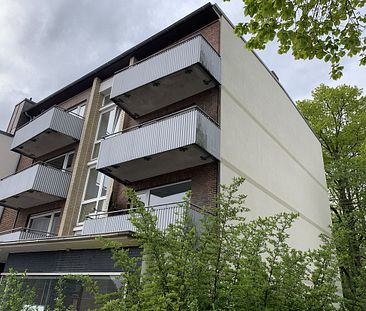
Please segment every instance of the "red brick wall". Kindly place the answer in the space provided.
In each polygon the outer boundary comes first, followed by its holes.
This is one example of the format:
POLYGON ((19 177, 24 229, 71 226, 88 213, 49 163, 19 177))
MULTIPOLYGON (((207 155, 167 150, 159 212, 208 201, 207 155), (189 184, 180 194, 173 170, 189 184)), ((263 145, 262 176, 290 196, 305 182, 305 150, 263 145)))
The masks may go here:
MULTIPOLYGON (((192 203, 200 207, 207 206, 212 206, 215 197, 217 193, 218 169, 218 163, 211 163, 204 165, 195 167, 147 179, 130 184, 129 187, 133 188, 136 192, 142 190, 187 180, 191 180, 192 184, 192 203)), ((115 210, 127 208, 127 201, 123 194, 124 185, 117 182, 114 183, 113 191, 110 203, 110 210, 115 210)))
POLYGON ((219 106, 220 101, 219 88, 217 87, 212 89, 211 89, 178 102, 148 114, 139 118, 135 120, 128 115, 125 116, 123 128, 126 129, 132 126, 143 123, 147 121, 155 119, 171 113, 176 112, 188 107, 196 105, 200 108, 206 113, 214 120, 219 123, 219 106))
POLYGON ((19 159, 18 165, 16 171, 19 171, 28 167, 32 165, 33 161, 34 160, 25 156, 21 155, 19 159))
POLYGON ((209 25, 191 34, 189 37, 197 34, 201 34, 212 46, 219 54, 220 50, 220 21, 218 20, 209 25))
POLYGON ((2 216, 0 220, 0 232, 6 231, 12 229, 13 229, 14 224, 16 217, 17 211, 12 209, 6 208, 5 208, 3 212, 2 216))

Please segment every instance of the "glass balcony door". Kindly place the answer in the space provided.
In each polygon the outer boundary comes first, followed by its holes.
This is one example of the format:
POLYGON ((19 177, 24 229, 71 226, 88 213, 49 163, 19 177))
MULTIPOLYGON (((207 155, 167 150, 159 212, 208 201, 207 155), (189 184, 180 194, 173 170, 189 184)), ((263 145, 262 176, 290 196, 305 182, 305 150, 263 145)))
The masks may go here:
POLYGON ((171 184, 149 189, 138 192, 137 194, 139 198, 145 205, 145 206, 149 206, 164 205, 183 201, 185 196, 187 192, 191 190, 191 181, 178 182, 180 183, 171 184))
POLYGON ((46 214, 36 215, 30 217, 28 225, 28 229, 36 231, 50 234, 54 235, 57 234, 60 222, 60 217, 61 213, 59 211, 50 213, 46 214))

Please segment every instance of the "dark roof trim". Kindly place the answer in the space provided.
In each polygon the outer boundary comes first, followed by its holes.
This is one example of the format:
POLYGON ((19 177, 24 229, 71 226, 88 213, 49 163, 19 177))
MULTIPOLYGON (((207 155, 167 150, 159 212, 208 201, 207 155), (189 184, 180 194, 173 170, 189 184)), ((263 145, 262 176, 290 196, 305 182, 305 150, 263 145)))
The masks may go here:
POLYGON ((0 134, 11 137, 15 136, 7 132, 0 130, 0 134))
POLYGON ((129 61, 130 57, 134 56, 138 59, 143 59, 157 52, 167 46, 212 22, 219 19, 219 14, 214 5, 208 3, 161 31, 133 47, 99 67, 40 101, 32 107, 26 110, 31 115, 36 115, 54 105, 66 100, 79 93, 91 87, 95 77, 99 77, 100 79, 104 80, 112 76, 117 71, 129 65, 129 61))

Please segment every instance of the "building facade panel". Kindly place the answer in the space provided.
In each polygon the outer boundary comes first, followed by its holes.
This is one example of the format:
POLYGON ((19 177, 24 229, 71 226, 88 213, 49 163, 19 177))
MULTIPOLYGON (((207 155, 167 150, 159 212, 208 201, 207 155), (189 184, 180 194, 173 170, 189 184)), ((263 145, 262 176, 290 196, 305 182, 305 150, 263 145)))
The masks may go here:
MULTIPOLYGON (((255 185, 257 190, 252 196, 256 198, 264 193, 277 200, 277 210, 271 199, 261 208, 270 214, 274 212, 281 212, 283 208, 289 212, 299 212, 302 220, 310 220, 314 229, 319 234, 325 232, 329 233, 330 215, 328 196, 325 183, 320 144, 277 81, 263 65, 256 56, 243 48, 243 41, 233 35, 233 27, 222 17, 221 28, 222 81, 221 94, 221 167, 220 174, 222 183, 229 183, 234 176, 243 176, 247 178, 248 182, 255 185), (286 130, 287 136, 283 138, 286 130)), ((303 249, 315 244, 312 239, 305 239, 303 243, 303 249)), ((248 205, 256 214, 255 208, 248 205)), ((301 235, 295 238, 302 240, 301 235)), ((316 238, 317 243, 321 241, 316 238)))

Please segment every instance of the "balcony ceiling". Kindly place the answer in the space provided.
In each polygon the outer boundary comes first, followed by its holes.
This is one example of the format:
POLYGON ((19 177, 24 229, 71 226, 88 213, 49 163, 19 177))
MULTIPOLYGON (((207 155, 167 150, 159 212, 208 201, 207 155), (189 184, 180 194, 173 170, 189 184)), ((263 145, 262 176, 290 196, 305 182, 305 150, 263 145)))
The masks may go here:
POLYGON ((220 128, 200 110, 195 107, 191 107, 152 123, 148 123, 107 138, 102 141, 97 165, 97 169, 108 175, 125 183, 128 183, 209 163, 219 159, 220 137, 220 128))
POLYGON ((24 209, 53 202, 64 199, 67 197, 68 190, 71 178, 71 173, 67 172, 42 164, 36 164, 17 173, 0 180, 0 205, 16 209, 24 209))
POLYGON ((22 144, 12 149, 14 151, 24 155, 31 158, 38 158, 44 155, 77 142, 78 140, 62 133, 59 133, 51 129, 45 131, 34 137, 22 144))
POLYGON ((137 118, 199 93, 214 87, 220 83, 221 77, 221 60, 219 55, 214 49, 201 35, 197 35, 174 45, 117 73, 114 77, 111 94, 111 98, 116 104, 120 106, 130 115, 134 118, 137 118))
POLYGON ((176 149, 142 158, 137 159, 119 164, 100 169, 104 173, 109 176, 120 181, 125 184, 173 172, 213 162, 216 159, 198 146, 193 144, 180 149, 176 149))
POLYGON ((22 192, 14 196, 4 199, 0 201, 0 205, 16 209, 20 208, 24 209, 32 207, 50 203, 58 201, 64 199, 57 196, 51 195, 46 193, 30 190, 28 191, 22 192))
POLYGON ((217 82, 211 76, 199 63, 152 82, 128 92, 114 99, 114 101, 133 117, 136 118, 142 116, 199 93, 203 92, 216 86, 217 82))
POLYGON ((17 130, 14 136, 11 148, 14 151, 32 158, 38 158, 49 153, 74 143, 80 139, 83 126, 84 120, 77 116, 69 113, 57 107, 54 107, 36 118, 27 124, 17 130))

